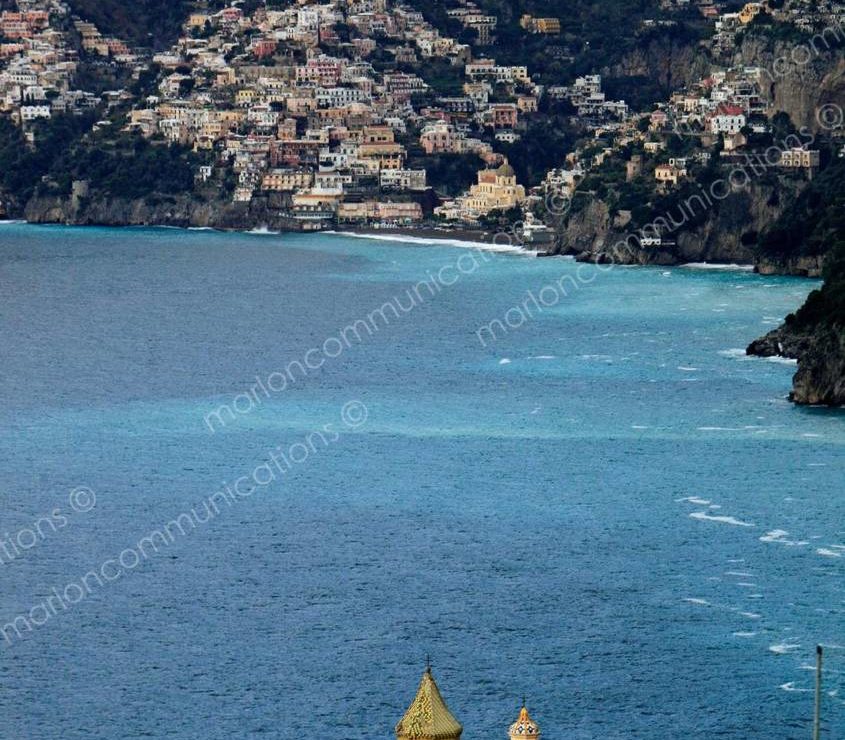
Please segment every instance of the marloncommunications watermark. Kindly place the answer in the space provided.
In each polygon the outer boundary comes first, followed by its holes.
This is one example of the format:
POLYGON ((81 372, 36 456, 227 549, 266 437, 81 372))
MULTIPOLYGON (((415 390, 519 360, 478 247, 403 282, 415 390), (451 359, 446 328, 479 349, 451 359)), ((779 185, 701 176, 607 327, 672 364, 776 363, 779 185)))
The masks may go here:
MULTIPOLYGON (((697 184, 698 192, 690 195, 673 209, 655 218, 638 230, 630 233, 602 254, 602 259, 579 264, 573 274, 568 272, 552 282, 546 283, 536 291, 528 290, 521 301, 508 308, 502 315, 477 328, 475 335, 480 345, 485 348, 513 330, 521 327, 544 312, 558 305, 560 301, 585 285, 591 284, 599 274, 613 270, 616 264, 625 262, 650 244, 674 233, 734 193, 746 189, 754 180, 780 163, 782 152, 799 147, 805 147, 816 141, 814 136, 807 128, 801 128, 798 134, 789 134, 779 145, 774 144, 761 153, 743 155, 743 159, 733 164, 728 174, 705 185, 697 184)), ((835 112, 827 118, 835 118, 835 112)))
POLYGON ((464 251, 457 259, 443 266, 435 272, 428 270, 425 279, 418 282, 373 310, 342 328, 335 334, 326 338, 320 345, 308 349, 300 358, 262 377, 257 376, 253 385, 233 397, 230 401, 205 414, 204 422, 211 434, 242 416, 250 413, 267 400, 285 392, 287 388, 304 379, 354 346, 360 345, 441 293, 444 288, 452 287, 463 278, 476 272, 481 266, 494 258, 492 253, 481 248, 464 251))
POLYGON ((50 595, 34 605, 25 613, 19 614, 0 628, 6 646, 50 621, 55 616, 67 610, 107 584, 118 580, 152 557, 216 518, 224 511, 281 479, 296 468, 340 439, 344 431, 360 429, 366 424, 369 414, 367 406, 357 399, 344 404, 340 413, 340 423, 330 422, 293 443, 279 446, 267 452, 264 460, 247 473, 232 482, 224 481, 220 489, 156 529, 141 537, 138 541, 61 588, 52 587, 50 595))
POLYGON ((39 516, 29 524, 12 533, 6 532, 0 539, 0 565, 4 565, 22 556, 61 530, 65 529, 71 522, 73 515, 90 512, 96 505, 96 494, 92 489, 86 486, 80 486, 71 490, 67 495, 68 509, 57 507, 46 514, 39 516))

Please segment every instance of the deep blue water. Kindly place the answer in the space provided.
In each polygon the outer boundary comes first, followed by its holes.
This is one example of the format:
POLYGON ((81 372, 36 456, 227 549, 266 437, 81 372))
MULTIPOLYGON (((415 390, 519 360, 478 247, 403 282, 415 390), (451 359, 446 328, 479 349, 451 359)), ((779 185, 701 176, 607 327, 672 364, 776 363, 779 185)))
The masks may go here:
POLYGON ((845 737, 845 469, 843 414, 793 406, 785 400, 794 366, 742 356, 739 350, 801 304, 814 283, 733 271, 619 267, 605 272, 559 259, 541 259, 333 236, 265 236, 155 230, 71 229, 6 225, 0 227, 0 536, 20 551, 0 554, 0 653, 0 738, 388 738, 413 695, 428 652, 442 692, 471 740, 504 737, 524 694, 545 738, 808 738, 815 644, 827 644, 824 710, 828 738, 845 737), (438 290, 336 354, 342 330, 395 298, 428 275, 438 275, 438 290), (217 497, 219 513, 173 534, 156 552, 137 543, 241 478, 244 493, 254 475, 262 480, 252 495, 217 497), (522 322, 514 308, 565 276, 566 295, 522 322), (505 316, 513 326, 483 347, 475 330, 505 316), (224 403, 238 408, 222 427, 205 418, 224 403), (280 392, 237 396, 272 378, 280 392), (270 451, 288 461, 268 475, 270 451))

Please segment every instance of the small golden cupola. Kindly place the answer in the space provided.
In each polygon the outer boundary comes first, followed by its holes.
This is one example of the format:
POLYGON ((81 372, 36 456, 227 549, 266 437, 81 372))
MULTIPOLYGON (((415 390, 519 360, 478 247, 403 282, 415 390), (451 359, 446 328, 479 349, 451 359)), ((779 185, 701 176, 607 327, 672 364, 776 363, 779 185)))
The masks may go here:
POLYGON ((430 665, 427 665, 419 686, 416 696, 403 717, 396 725, 395 730, 397 740, 459 740, 463 729, 461 725, 451 713, 441 695, 432 675, 430 665))
POLYGON ((530 718, 524 701, 517 720, 511 726, 509 730, 509 740, 520 740, 540 738, 540 730, 538 725, 530 718))

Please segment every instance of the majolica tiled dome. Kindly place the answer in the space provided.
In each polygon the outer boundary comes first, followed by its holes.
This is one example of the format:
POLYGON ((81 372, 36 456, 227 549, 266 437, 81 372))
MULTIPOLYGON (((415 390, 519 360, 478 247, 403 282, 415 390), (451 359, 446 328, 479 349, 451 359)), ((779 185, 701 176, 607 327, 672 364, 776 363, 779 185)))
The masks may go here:
POLYGON ((532 738, 540 738, 540 730, 538 726, 530 717, 526 708, 523 704, 518 718, 516 722, 512 724, 509 731, 509 735, 511 739, 532 738))
POLYGON ((427 668, 421 680, 417 694, 404 716, 395 727, 397 740, 460 740, 462 727, 449 710, 444 701, 432 676, 430 668, 427 668))

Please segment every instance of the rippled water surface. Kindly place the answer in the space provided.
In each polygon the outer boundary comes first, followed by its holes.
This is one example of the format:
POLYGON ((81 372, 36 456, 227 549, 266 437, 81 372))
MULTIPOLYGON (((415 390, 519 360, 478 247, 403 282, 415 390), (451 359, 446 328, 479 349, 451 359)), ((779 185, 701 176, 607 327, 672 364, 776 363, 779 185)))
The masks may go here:
POLYGON ((388 738, 416 688, 426 652, 467 740, 504 737, 523 694, 547 738, 808 738, 815 644, 827 644, 824 709, 829 738, 845 736, 845 496, 843 415, 786 402, 793 365, 744 357, 742 348, 800 305, 814 283, 726 270, 619 268, 602 271, 568 261, 333 236, 241 235, 165 230, 71 229, 6 225, 0 227, 0 490, 2 498, 0 712, 3 738, 388 738), (497 319, 496 338, 478 329, 497 319))

